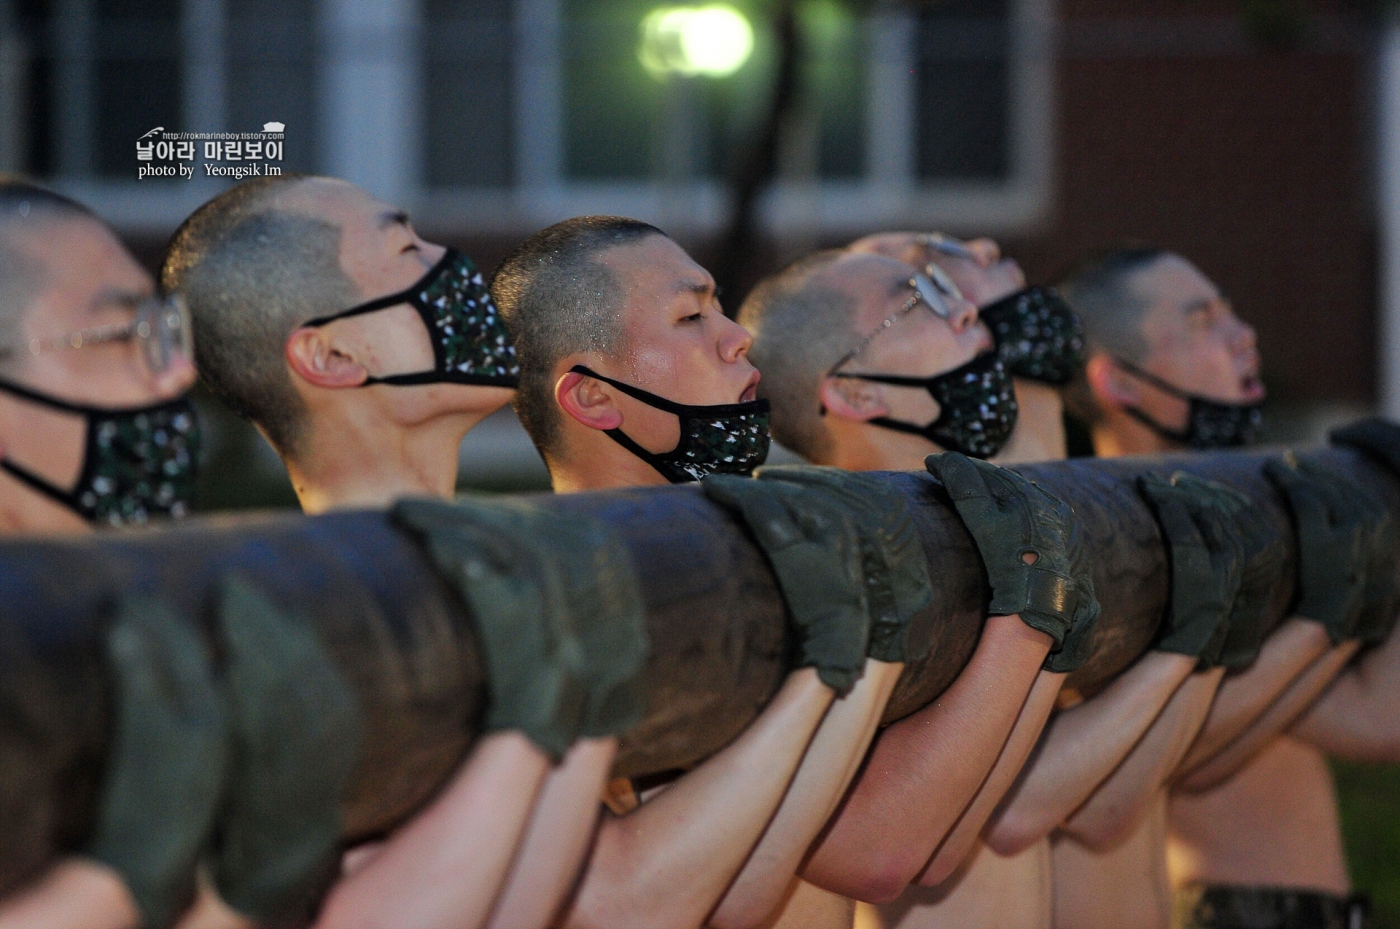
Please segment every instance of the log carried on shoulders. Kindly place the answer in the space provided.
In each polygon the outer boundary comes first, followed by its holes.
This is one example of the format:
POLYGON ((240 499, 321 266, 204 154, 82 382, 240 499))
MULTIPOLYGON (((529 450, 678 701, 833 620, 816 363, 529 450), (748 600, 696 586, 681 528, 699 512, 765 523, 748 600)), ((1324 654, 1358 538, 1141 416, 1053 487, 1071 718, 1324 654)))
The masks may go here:
MULTIPOLYGON (((376 511, 313 516, 271 515, 194 519, 163 529, 69 540, 22 539, 0 543, 0 844, 0 895, 12 889, 55 855, 78 844, 90 824, 111 725, 110 689, 102 656, 102 632, 122 594, 153 594, 209 630, 219 582, 233 571, 252 579, 273 602, 307 619, 358 698, 362 719, 361 762, 344 811, 348 836, 365 836, 388 828, 422 805, 449 776, 470 745, 485 695, 477 642, 465 608, 432 569, 417 545, 376 511)), ((625 737, 616 771, 633 776, 692 766, 730 742, 775 693, 786 671, 782 598, 757 547, 728 515, 692 486, 540 497, 545 507, 585 512, 604 521, 623 538, 636 564, 652 648, 645 676, 650 708, 643 722, 625 737)), ((1279 622, 1294 596, 1295 553, 1287 511, 1261 469, 1271 452, 1240 452, 1147 459, 1075 460, 1017 468, 1073 506, 1084 527, 1103 613, 1088 662, 1067 683, 1086 694, 1098 690, 1147 649, 1166 606, 1166 556, 1155 521, 1133 486, 1138 473, 1183 470, 1233 486, 1256 500, 1289 549, 1269 614, 1279 622)), ((979 636, 987 594, 980 557, 939 484, 925 473, 891 473, 883 476, 907 498, 933 580, 933 603, 914 622, 928 624, 934 644, 927 659, 907 669, 885 715, 887 723, 915 711, 939 696, 967 664, 979 636)), ((1400 519, 1400 482, 1350 448, 1308 453, 1371 489, 1400 519)))

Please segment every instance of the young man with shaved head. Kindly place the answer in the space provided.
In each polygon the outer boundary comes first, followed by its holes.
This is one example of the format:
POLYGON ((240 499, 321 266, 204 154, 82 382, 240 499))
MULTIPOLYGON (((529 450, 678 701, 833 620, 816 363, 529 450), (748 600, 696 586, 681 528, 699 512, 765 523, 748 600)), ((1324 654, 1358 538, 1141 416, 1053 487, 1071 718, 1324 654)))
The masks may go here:
MULTIPOLYGON (((514 350, 480 276, 465 256, 420 238, 405 213, 346 182, 328 178, 287 176, 245 182, 199 208, 177 231, 163 265, 161 283, 187 301, 193 318, 199 374, 216 394, 255 425, 282 457, 306 513, 350 507, 385 507, 403 495, 451 497, 455 491, 459 446, 467 431, 511 399, 517 374, 514 350)), ((480 742, 435 803, 380 845, 348 856, 349 875, 329 894, 317 924, 329 927, 381 917, 399 926, 545 925, 571 885, 597 816, 591 800, 604 780, 616 747, 613 738, 580 740, 552 772, 548 757, 519 731, 501 731, 480 742), (534 850, 528 857, 516 853, 527 839, 534 850)))
MULTIPOLYGON (((1107 925, 1127 906, 1125 880, 1149 863, 1153 874, 1165 871, 1165 830, 1171 824, 1173 882, 1190 886, 1192 900, 1205 894, 1222 920, 1242 900, 1257 908, 1258 927, 1294 925, 1288 913, 1314 912, 1349 925, 1350 892, 1330 776, 1321 753, 1301 739, 1278 735, 1331 680, 1355 649, 1355 642, 1331 647, 1319 623, 1293 616, 1267 637, 1251 667, 1228 675, 1203 720, 1203 729, 1185 756, 1168 812, 1164 799, 1148 825, 1155 833, 1150 841, 1139 835, 1122 850, 1101 854, 1067 841, 1056 847, 1056 868, 1073 876, 1056 902, 1066 919, 1085 925, 1107 925)), ((1237 317, 1217 287, 1184 257, 1162 250, 1137 248, 1108 253, 1087 263, 1061 288, 1084 320, 1090 351, 1083 378, 1069 391, 1070 409, 1090 425, 1096 453, 1102 456, 1172 452, 1242 446, 1253 440, 1261 420, 1259 408, 1264 396, 1253 329, 1237 317)), ((1190 925, 1216 925, 1198 908, 1188 918, 1190 925)))
MULTIPOLYGON (((618 217, 580 217, 534 234, 505 260, 491 288, 516 337, 522 369, 516 407, 560 492, 691 482, 713 474, 748 474, 765 459, 768 446, 767 404, 754 399, 760 376, 748 361, 749 335, 721 312, 712 277, 657 228, 618 217)), ((868 659, 863 678, 840 700, 805 667, 791 673, 779 693, 742 735, 718 754, 659 789, 618 783, 566 926, 739 926, 850 927, 853 904, 795 879, 802 857, 832 812, 870 740, 902 665, 868 659)))
MULTIPOLYGON (((775 432, 813 460, 862 468, 913 468, 938 447, 932 428, 916 434, 888 422, 883 410, 912 388, 954 379, 973 353, 949 353, 962 339, 1005 363, 1016 383, 1017 399, 1024 390, 1033 399, 1022 407, 1010 443, 987 451, 1018 460, 1064 457, 1059 389, 1081 362, 1078 323, 1052 290, 1025 287, 1024 274, 987 239, 964 244, 934 234, 888 233, 861 239, 847 253, 801 262, 757 288, 739 317, 755 334, 755 359, 765 373, 764 388, 775 402, 775 432), (995 341, 981 321, 940 310, 933 299, 918 319, 886 312, 895 304, 872 282, 874 273, 894 284, 911 279, 916 266, 950 280, 953 291, 974 296, 999 333, 995 341), (831 365, 840 345, 860 344, 860 351, 831 365), (1014 453, 1017 432, 1025 437, 1014 453)), ((938 832, 905 840, 918 849, 944 844, 915 887, 882 909, 886 924, 905 926, 1044 926, 1052 917, 1049 833, 1073 812, 1085 832, 1121 830, 1121 819, 1147 792, 1142 774, 1109 779, 1192 669, 1187 656, 1153 653, 1102 697, 1055 716, 1031 765, 1021 769, 1058 694, 1063 671, 1042 670, 1013 724, 1005 746, 985 782, 975 781, 960 800, 941 791, 939 800, 967 807, 959 842, 948 843, 938 832)), ((945 390, 946 402, 984 410, 996 394, 962 395, 945 390)), ((959 416, 923 398, 925 422, 958 422, 959 416)), ((881 736, 871 767, 879 765, 884 744, 895 758, 901 722, 881 736)), ((922 777, 939 773, 922 759, 922 777)), ((983 642, 999 631, 990 622, 983 642)), ((886 805, 901 798, 891 791, 886 805)))
MULTIPOLYGON (((198 455, 198 422, 185 394, 195 379, 188 352, 188 322, 177 307, 157 299, 150 275, 138 265, 108 225, 80 204, 19 178, 0 176, 0 535, 85 533, 95 526, 121 526, 184 513, 190 504, 198 455)), ((27 888, 0 902, 0 926, 17 929, 135 929, 143 916, 122 874, 122 862, 91 856, 72 856, 49 869, 27 888)), ((150 796, 151 808, 162 809, 160 797, 150 796)))

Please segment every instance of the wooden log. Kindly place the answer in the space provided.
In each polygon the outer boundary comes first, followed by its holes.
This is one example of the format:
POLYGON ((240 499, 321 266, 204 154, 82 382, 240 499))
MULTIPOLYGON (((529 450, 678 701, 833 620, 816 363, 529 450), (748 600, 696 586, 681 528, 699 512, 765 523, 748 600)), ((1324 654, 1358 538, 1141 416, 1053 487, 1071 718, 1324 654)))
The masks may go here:
MULTIPOLYGON (((208 630, 219 579, 236 571, 255 579, 270 598, 309 621, 358 695, 365 727, 362 760, 345 808, 348 838, 372 835, 402 821, 445 781, 469 748, 484 696, 476 640, 464 608, 432 571, 414 544, 376 511, 321 516, 271 515, 193 519, 167 528, 57 540, 23 538, 0 543, 0 837, 0 894, 16 887, 57 854, 77 846, 90 823, 111 724, 107 681, 101 655, 101 631, 123 593, 157 594, 208 630)), ((589 513, 611 524, 624 538, 638 566, 652 647, 646 675, 651 705, 644 721, 624 739, 617 773, 638 775, 691 766, 729 743, 775 693, 786 671, 783 604, 765 562, 744 531, 692 486, 539 497, 547 507, 589 513)), ((1137 473, 1182 469, 1238 487, 1264 506, 1291 552, 1274 590, 1273 617, 1280 621, 1294 593, 1293 543, 1286 510, 1260 470, 1269 452, 1240 452, 1153 459, 1074 460, 1018 469, 1071 503, 1086 528, 1103 615, 1090 661, 1067 682, 1087 695, 1100 689, 1147 648, 1166 605, 1166 556, 1155 522, 1133 487, 1137 473)), ((887 723, 925 706, 945 689, 967 663, 980 633, 987 585, 977 552, 941 487, 925 473, 890 473, 886 477, 908 497, 934 582, 934 602, 916 621, 928 625, 935 646, 927 659, 907 669, 885 715, 887 723)), ((1374 490, 1400 519, 1400 482, 1348 449, 1313 452, 1374 490)))

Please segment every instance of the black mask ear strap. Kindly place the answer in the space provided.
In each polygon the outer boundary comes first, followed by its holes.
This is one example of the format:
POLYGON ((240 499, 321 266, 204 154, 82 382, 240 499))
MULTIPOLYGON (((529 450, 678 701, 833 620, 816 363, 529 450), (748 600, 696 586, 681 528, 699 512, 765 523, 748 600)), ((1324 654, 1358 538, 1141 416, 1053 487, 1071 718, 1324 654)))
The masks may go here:
POLYGON ((649 465, 671 483, 682 483, 687 481, 678 479, 664 467, 665 459, 645 449, 628 436, 619 428, 605 430, 605 434, 631 453, 649 465))
POLYGON ((1169 429, 1136 407, 1124 406, 1123 410, 1135 419, 1163 438, 1182 445, 1189 445, 1191 437, 1189 430, 1179 431, 1169 429))
POLYGON ((570 369, 570 373, 578 373, 603 382, 644 403, 660 410, 682 416, 689 412, 688 408, 683 404, 679 404, 632 385, 601 375, 582 365, 575 365, 570 369))
POLYGON ((0 390, 25 400, 60 411, 81 415, 87 415, 91 413, 105 413, 110 411, 62 400, 36 391, 4 378, 0 378, 0 390))
POLYGON ((399 304, 415 302, 416 296, 457 257, 455 250, 448 248, 441 259, 415 283, 402 291, 380 297, 348 309, 308 320, 301 326, 316 328, 338 320, 365 314, 388 308, 399 304))
POLYGON ((33 490, 66 507, 87 520, 88 516, 71 492, 65 491, 29 470, 6 459, 0 458, 0 468, 33 490))
POLYGON ((1118 357, 1114 357, 1114 362, 1126 371, 1157 388, 1179 399, 1188 400, 1194 399, 1189 393, 1136 366, 1118 357))
POLYGON ((473 386, 499 386, 513 388, 518 387, 518 379, 507 376, 464 374, 460 372, 445 374, 434 371, 429 371, 378 377, 370 375, 360 386, 370 386, 376 384, 384 384, 398 386, 410 386, 434 384, 457 384, 473 386))

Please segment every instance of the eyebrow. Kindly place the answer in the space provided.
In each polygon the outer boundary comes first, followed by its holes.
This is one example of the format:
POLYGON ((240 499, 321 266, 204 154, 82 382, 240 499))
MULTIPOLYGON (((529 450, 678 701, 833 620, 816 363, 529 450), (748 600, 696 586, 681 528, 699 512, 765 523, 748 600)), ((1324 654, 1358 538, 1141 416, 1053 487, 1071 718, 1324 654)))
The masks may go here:
POLYGON ((1181 308, 1183 312, 1188 314, 1208 310, 1213 302, 1217 299, 1227 303, 1222 296, 1215 298, 1204 298, 1196 300, 1183 304, 1181 308))
POLYGON ((393 225, 401 225, 407 228, 410 224, 410 218, 408 212, 401 210, 390 210, 382 213, 379 218, 378 225, 379 229, 385 229, 393 225))
POLYGON ((148 292, 115 288, 108 288, 99 292, 93 299, 88 308, 89 313, 97 313, 115 306, 123 308, 135 309, 142 301, 148 299, 152 294, 148 292))
POLYGON ((713 281, 702 281, 693 279, 686 281, 682 281, 678 288, 678 293, 690 293, 701 297, 705 297, 713 293, 718 294, 718 288, 713 281))

